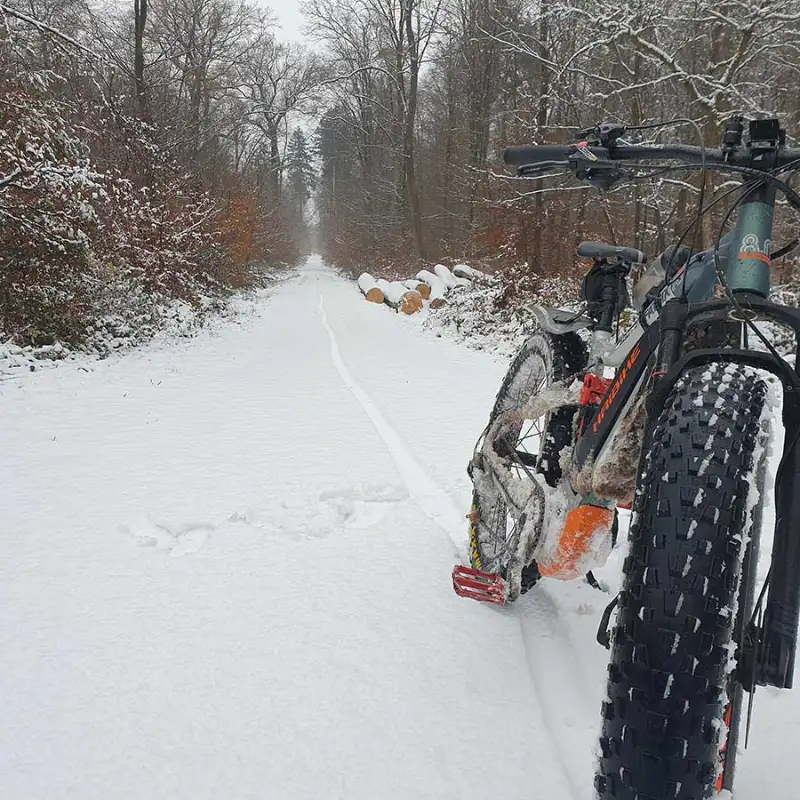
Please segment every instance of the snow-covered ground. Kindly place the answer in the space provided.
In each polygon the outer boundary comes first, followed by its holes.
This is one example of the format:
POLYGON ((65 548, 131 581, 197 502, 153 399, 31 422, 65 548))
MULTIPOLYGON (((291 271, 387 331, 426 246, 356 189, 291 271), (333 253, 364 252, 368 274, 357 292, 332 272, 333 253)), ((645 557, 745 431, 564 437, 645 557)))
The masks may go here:
MULTIPOLYGON (((469 487, 465 466, 505 369, 504 361, 422 331, 420 322, 364 302, 356 289, 311 258, 297 277, 264 296, 251 315, 172 344, 159 343, 100 362, 72 361, 42 372, 16 374, 0 383, 0 792, 2 800, 265 798, 279 800, 476 800, 488 797, 589 800, 607 654, 593 640, 600 614, 610 597, 585 585, 543 584, 510 610, 458 599, 450 588, 450 570, 465 540, 469 487)), ((741 758, 736 800, 793 798, 793 755, 800 727, 798 694, 760 691, 750 748, 741 758)), ((599 577, 614 586, 622 555, 616 552, 599 577)))

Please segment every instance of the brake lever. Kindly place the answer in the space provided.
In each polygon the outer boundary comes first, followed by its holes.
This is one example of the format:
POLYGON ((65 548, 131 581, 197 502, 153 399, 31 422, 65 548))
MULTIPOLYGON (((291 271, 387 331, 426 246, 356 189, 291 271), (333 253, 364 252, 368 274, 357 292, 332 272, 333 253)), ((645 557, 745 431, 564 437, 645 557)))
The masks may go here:
POLYGON ((585 170, 585 175, 577 175, 578 178, 585 180, 596 188, 606 191, 612 189, 614 185, 627 179, 630 176, 628 172, 620 168, 615 164, 613 169, 608 170, 604 169, 598 170, 592 168, 585 170))
POLYGON ((627 177, 627 173, 620 166, 618 162, 613 161, 607 157, 602 157, 593 152, 585 141, 576 146, 575 152, 570 156, 570 166, 577 179, 586 181, 597 188, 608 190, 615 184, 627 177))
POLYGON ((556 167, 563 169, 570 167, 570 161, 547 161, 545 162, 538 162, 522 165, 517 168, 517 175, 521 177, 530 177, 540 173, 546 172, 556 167))

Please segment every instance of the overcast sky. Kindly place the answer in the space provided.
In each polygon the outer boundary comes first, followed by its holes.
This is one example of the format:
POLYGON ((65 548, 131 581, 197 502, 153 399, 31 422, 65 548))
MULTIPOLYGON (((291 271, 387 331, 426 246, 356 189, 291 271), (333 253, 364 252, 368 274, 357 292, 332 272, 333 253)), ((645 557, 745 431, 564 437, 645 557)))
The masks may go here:
POLYGON ((285 40, 300 41, 304 38, 301 28, 304 23, 304 19, 299 11, 300 0, 257 0, 259 5, 270 8, 273 12, 281 28, 281 34, 280 38, 285 40))

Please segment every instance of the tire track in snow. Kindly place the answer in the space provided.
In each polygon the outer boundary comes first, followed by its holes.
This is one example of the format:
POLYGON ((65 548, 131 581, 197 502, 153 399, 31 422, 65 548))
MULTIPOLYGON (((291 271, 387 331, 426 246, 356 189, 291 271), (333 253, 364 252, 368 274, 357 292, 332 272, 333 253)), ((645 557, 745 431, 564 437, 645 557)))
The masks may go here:
POLYGON ((361 388, 344 362, 335 333, 329 324, 322 295, 320 295, 319 308, 322 323, 329 337, 331 359, 344 384, 362 407, 385 444, 410 495, 426 516, 451 537, 459 559, 467 557, 463 531, 465 527, 464 516, 454 504, 449 496, 426 471, 413 455, 406 443, 387 421, 370 395, 361 388))
MULTIPOLYGON (((554 598, 552 589, 545 583, 540 583, 535 591, 528 595, 525 602, 519 604, 521 632, 525 640, 532 639, 545 638, 553 643, 553 647, 557 649, 562 676, 564 672, 568 673, 574 688, 573 694, 583 703, 590 705, 595 703, 596 698, 588 686, 593 679, 592 672, 586 668, 586 653, 579 648, 575 641, 566 616, 554 598)), ((590 646, 600 648, 593 638, 586 643, 590 646)))
MULTIPOLYGON (((607 696, 607 656, 594 641, 601 614, 592 608, 598 600, 603 607, 609 598, 587 586, 543 580, 517 603, 514 610, 518 617, 530 680, 542 708, 544 726, 550 735, 552 748, 566 778, 566 784, 575 800, 587 800, 597 797, 592 783, 597 766, 601 720, 601 703, 607 696), (580 607, 588 604, 590 608, 580 611, 580 607)), ((620 519, 620 541, 606 566, 596 574, 600 577, 620 574, 627 549, 629 515, 623 512, 620 519)))
MULTIPOLYGON (((520 620, 520 630, 531 684, 542 713, 542 721, 551 739, 551 749, 554 754, 562 773, 570 795, 575 800, 581 800, 582 794, 574 773, 574 765, 570 757, 570 753, 562 745, 561 724, 554 721, 562 707, 564 696, 563 692, 552 693, 553 686, 545 686, 540 676, 542 672, 541 667, 543 662, 540 652, 534 648, 525 635, 520 620)), ((554 665, 557 670, 559 665, 554 665)))
POLYGON ((576 800, 593 797, 592 782, 597 743, 600 703, 589 687, 592 679, 584 664, 586 655, 577 648, 569 629, 569 623, 545 586, 540 585, 531 592, 517 609, 530 680, 543 712, 543 722, 551 738, 552 747, 572 796, 576 800))

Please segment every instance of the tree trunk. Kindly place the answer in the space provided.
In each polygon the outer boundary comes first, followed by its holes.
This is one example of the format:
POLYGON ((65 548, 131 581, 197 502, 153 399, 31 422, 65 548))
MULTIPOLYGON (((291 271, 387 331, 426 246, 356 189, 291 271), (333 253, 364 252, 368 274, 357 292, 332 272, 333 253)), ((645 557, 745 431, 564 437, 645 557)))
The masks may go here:
POLYGON ((431 286, 424 282, 414 279, 410 279, 403 282, 408 289, 418 292, 424 301, 430 299, 431 293, 431 286))
POLYGON ((430 298, 432 308, 437 308, 445 304, 445 299, 447 292, 447 288, 442 280, 435 274, 427 270, 420 270, 416 276, 417 279, 426 283, 431 287, 430 298))
POLYGON ((137 112, 140 118, 147 118, 147 107, 146 88, 144 80, 144 32, 147 20, 148 0, 134 0, 135 24, 134 72, 135 90, 137 112))
POLYGON ((414 238, 418 256, 423 261, 427 260, 420 200, 415 171, 414 140, 418 90, 419 66, 419 44, 414 29, 413 20, 414 0, 407 0, 406 19, 406 30, 410 67, 409 84, 406 109, 403 149, 406 188, 414 238))
POLYGON ((673 231, 676 238, 682 234, 686 224, 687 190, 685 187, 681 187, 678 194, 673 231))
POLYGON ((444 230, 448 244, 453 240, 454 226, 451 211, 452 174, 455 167, 454 158, 454 152, 455 148, 453 132, 456 124, 456 105, 457 101, 455 86, 454 65, 449 59, 446 70, 447 82, 447 119, 444 160, 443 191, 444 230))
POLYGON ((191 116, 192 144, 194 161, 197 161, 200 153, 201 145, 201 109, 203 78, 203 72, 201 67, 197 66, 193 71, 191 83, 191 99, 190 97, 191 116))
POLYGON ((399 312, 409 315, 416 313, 422 309, 424 304, 421 296, 417 291, 408 290, 401 282, 390 282, 383 279, 377 280, 377 287, 383 292, 385 303, 399 312))
MULTIPOLYGON (((551 75, 549 69, 544 63, 550 56, 548 44, 549 30, 547 15, 549 9, 546 0, 542 0, 540 11, 539 30, 540 80, 540 92, 536 114, 537 131, 540 141, 547 124, 549 105, 549 96, 551 75)), ((540 272, 544 270, 545 255, 543 251, 544 207, 545 203, 543 194, 536 194, 533 199, 533 242, 532 251, 526 261, 531 268, 540 272)), ((532 184, 536 190, 543 188, 545 182, 538 180, 532 184)))
POLYGON ((378 303, 383 303, 385 298, 383 291, 379 288, 375 279, 369 273, 365 272, 359 276, 357 283, 362 293, 369 302, 378 303))
POLYGON ((270 182, 276 199, 280 199, 282 190, 280 150, 279 143, 279 129, 278 124, 270 122, 268 126, 268 135, 270 146, 269 167, 270 165, 270 182))

